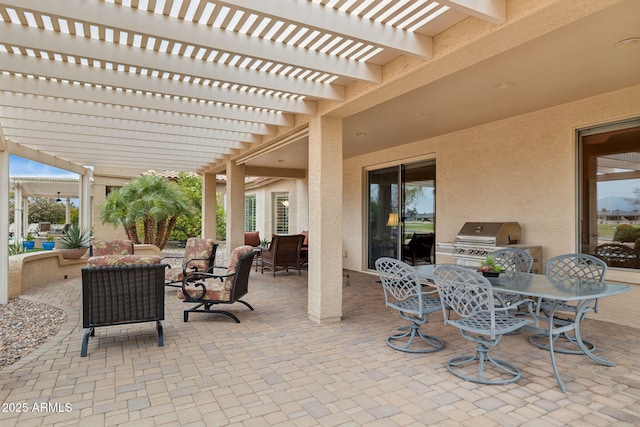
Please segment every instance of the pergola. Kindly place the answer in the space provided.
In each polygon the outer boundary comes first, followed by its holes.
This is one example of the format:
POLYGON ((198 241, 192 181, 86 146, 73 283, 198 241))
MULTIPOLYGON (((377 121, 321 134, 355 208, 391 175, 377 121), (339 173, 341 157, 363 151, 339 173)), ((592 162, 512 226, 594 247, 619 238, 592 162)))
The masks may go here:
MULTIPOLYGON (((340 318, 340 271, 323 270, 321 266, 342 264, 342 160, 601 93, 640 84, 639 58, 611 48, 611 40, 600 36, 605 28, 624 47, 640 42, 636 33, 638 4, 633 0, 529 0, 267 0, 210 1, 204 0, 87 0, 70 3, 62 0, 0 0, 0 170, 7 171, 8 152, 80 174, 80 200, 88 199, 92 172, 117 171, 132 175, 148 169, 193 171, 203 175, 205 198, 216 173, 226 173, 229 205, 228 241, 231 247, 241 241, 242 226, 234 218, 241 217, 245 176, 281 176, 306 178, 309 189, 310 232, 315 235, 309 271, 310 317, 317 321, 340 318)), ((8 175, 0 172, 0 197, 7 197, 8 175)), ((0 213, 0 238, 7 232, 6 216, 0 213)), ((0 304, 7 279, 0 274, 0 304)), ((81 221, 89 221, 86 207, 81 206, 81 221)), ((5 262, 7 252, 0 246, 0 262, 5 262)))
POLYGON ((43 197, 49 198, 56 197, 61 202, 65 201, 66 215, 66 222, 69 223, 70 211, 70 199, 78 199, 80 195, 80 179, 77 177, 48 177, 44 176, 32 177, 20 177, 14 176, 10 178, 10 191, 14 193, 15 207, 15 220, 14 231, 19 241, 21 235, 26 235, 28 224, 26 220, 28 217, 28 198, 43 197))

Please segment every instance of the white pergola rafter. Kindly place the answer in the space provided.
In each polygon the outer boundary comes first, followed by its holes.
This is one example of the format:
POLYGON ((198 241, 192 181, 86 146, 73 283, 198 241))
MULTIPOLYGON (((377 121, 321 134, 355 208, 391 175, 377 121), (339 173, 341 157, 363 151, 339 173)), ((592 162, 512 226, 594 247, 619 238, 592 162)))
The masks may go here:
POLYGON ((240 90, 236 90, 193 84, 185 84, 181 82, 167 79, 151 78, 133 73, 119 73, 105 69, 85 66, 57 61, 33 58, 11 54, 0 54, 0 62, 3 71, 11 73, 18 73, 72 82, 78 82, 95 86, 119 88, 125 90, 140 92, 144 95, 148 94, 190 99, 195 100, 286 112, 296 114, 315 114, 315 103, 267 95, 240 90))
MULTIPOLYGON (((78 36, 46 31, 34 32, 27 27, 0 23, 0 41, 6 45, 86 59, 103 63, 124 64, 138 69, 183 75, 185 71, 184 60, 177 56, 148 50, 141 50, 131 47, 78 36)), ((192 59, 188 69, 190 79, 213 80, 284 93, 293 93, 314 99, 326 99, 339 101, 344 99, 344 87, 335 85, 278 75, 274 73, 265 73, 208 61, 192 59)))
POLYGON ((164 16, 153 15, 143 11, 132 12, 130 8, 110 5, 98 0, 88 0, 76 3, 71 8, 66 0, 31 0, 26 4, 20 0, 6 0, 4 4, 18 8, 32 9, 54 16, 63 16, 72 20, 94 24, 131 33, 140 33, 143 28, 145 36, 191 44, 197 46, 208 46, 220 51, 231 52, 241 52, 244 56, 263 59, 275 62, 376 83, 381 82, 381 67, 353 60, 345 60, 289 45, 277 44, 262 39, 203 25, 198 25, 164 16))
POLYGON ((159 96, 143 95, 119 90, 77 85, 22 77, 18 78, 1 75, 0 80, 0 91, 20 93, 67 100, 71 102, 80 101, 97 103, 114 108, 127 108, 127 107, 215 117, 226 119, 256 122, 278 126, 293 126, 293 115, 272 111, 259 110, 250 108, 233 107, 229 105, 159 96))
MULTIPOLYGON (((21 93, 4 91, 0 93, 0 107, 3 107, 3 117, 13 117, 12 112, 16 110, 21 110, 20 117, 24 117, 27 112, 31 119, 46 121, 57 120, 68 115, 76 124, 81 116, 90 126, 92 120, 116 120, 129 121, 137 125, 145 126, 149 125, 174 126, 190 129, 235 131, 257 135, 273 135, 275 131, 273 125, 207 116, 190 114, 185 112, 175 112, 135 108, 110 108, 101 104, 81 102, 72 102, 64 99, 40 96, 31 96, 21 93)), ((2 86, 2 77, 0 77, 0 86, 2 86)))
POLYGON ((381 26, 374 21, 343 13, 335 9, 324 7, 316 3, 294 2, 286 0, 237 0, 232 1, 215 1, 218 5, 241 9, 259 14, 263 14, 286 21, 292 24, 307 27, 311 29, 335 34, 345 38, 350 38, 365 43, 372 43, 371 36, 372 32, 376 32, 375 44, 381 47, 393 50, 400 54, 405 54, 425 59, 430 59, 432 55, 432 38, 423 35, 406 31, 390 26, 381 26))
MULTIPOLYGON (((47 119, 41 116, 35 119, 31 113, 27 115, 7 112, 2 121, 3 129, 27 129, 45 131, 55 133, 63 133, 121 138, 128 138, 132 136, 137 140, 149 140, 171 142, 179 138, 204 141, 204 145, 211 145, 211 141, 221 141, 256 143, 261 141, 257 135, 246 133, 181 127, 161 124, 141 123, 134 123, 129 120, 116 120, 97 117, 77 117, 56 115, 57 120, 47 119)), ((10 130, 9 134, 16 134, 10 130)))
POLYGON ((150 135, 143 133, 133 133, 128 135, 124 132, 116 132, 109 134, 105 132, 81 133, 62 131, 54 125, 49 129, 40 129, 34 128, 26 129, 7 127, 5 133, 11 137, 19 137, 28 140, 39 140, 56 142, 56 146, 62 147, 66 144, 77 145, 83 142, 91 144, 107 144, 111 146, 122 145, 126 147, 132 144, 149 149, 158 146, 158 142, 163 142, 159 150, 184 150, 193 149, 206 153, 229 154, 236 154, 236 150, 246 148, 248 144, 236 141, 226 141, 214 139, 195 138, 191 137, 169 138, 160 134, 154 138, 150 135))

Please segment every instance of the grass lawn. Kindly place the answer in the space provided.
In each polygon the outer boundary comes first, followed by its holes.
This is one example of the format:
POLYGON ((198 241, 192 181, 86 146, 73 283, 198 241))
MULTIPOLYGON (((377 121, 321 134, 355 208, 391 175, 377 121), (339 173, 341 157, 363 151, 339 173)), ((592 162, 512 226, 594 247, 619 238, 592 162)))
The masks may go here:
MULTIPOLYGON (((598 224, 597 227, 598 235, 600 238, 607 239, 612 239, 614 235, 615 231, 619 224, 598 224)), ((638 227, 638 224, 633 226, 638 227)))

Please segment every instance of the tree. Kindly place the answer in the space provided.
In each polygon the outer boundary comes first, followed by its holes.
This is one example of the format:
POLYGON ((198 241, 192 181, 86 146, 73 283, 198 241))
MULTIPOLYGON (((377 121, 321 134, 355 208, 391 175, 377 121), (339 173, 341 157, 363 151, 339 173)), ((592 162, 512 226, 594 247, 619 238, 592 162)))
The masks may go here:
POLYGON ((185 217, 185 215, 178 217, 176 224, 171 234, 171 240, 178 240, 183 241, 190 237, 199 237, 202 233, 202 180, 199 175, 189 174, 181 172, 176 183, 188 197, 189 201, 193 208, 193 214, 185 217))
POLYGON ((65 220, 65 206, 51 198, 37 198, 29 200, 29 215, 28 222, 32 223, 49 222, 53 224, 62 224, 65 220))
POLYGON ((100 207, 100 218, 103 224, 108 223, 123 227, 129 239, 136 244, 153 244, 161 249, 165 247, 178 218, 183 215, 189 216, 192 212, 192 206, 187 195, 178 185, 161 176, 153 175, 145 175, 128 182, 121 188, 110 193, 100 207))

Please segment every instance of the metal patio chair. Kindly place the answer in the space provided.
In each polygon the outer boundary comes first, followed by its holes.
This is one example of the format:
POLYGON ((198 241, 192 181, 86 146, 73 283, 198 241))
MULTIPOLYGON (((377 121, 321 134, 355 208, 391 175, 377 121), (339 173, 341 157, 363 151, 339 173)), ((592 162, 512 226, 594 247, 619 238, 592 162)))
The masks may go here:
MULTIPOLYGON (((572 253, 557 256, 548 260, 546 264, 546 275, 559 278, 582 279, 577 282, 571 282, 571 286, 590 285, 603 283, 608 268, 606 262, 592 255, 572 253)), ((553 319, 548 320, 559 327, 569 324, 571 320, 560 316, 575 316, 578 310, 577 304, 562 302, 543 298, 539 303, 539 310, 548 315, 553 311, 553 319)), ((555 352, 569 354, 583 354, 577 343, 576 336, 563 332, 556 336, 553 347, 555 352), (565 345, 560 345, 563 341, 565 345)), ((529 337, 530 342, 537 347, 549 350, 547 334, 537 334, 529 337)), ((596 299, 594 303, 581 312, 580 318, 574 320, 577 325, 581 323, 588 312, 598 312, 599 300, 596 299)), ((581 339, 588 351, 593 351, 595 347, 594 343, 581 339)), ((576 327, 575 334, 580 334, 579 326, 576 327)))
POLYGON ((468 381, 484 384, 506 384, 518 380, 521 376, 520 370, 509 362, 493 358, 490 354, 490 348, 499 345, 504 335, 519 329, 528 324, 530 320, 509 315, 510 307, 496 307, 491 282, 480 274, 462 266, 450 265, 442 265, 435 268, 433 273, 434 281, 440 296, 445 324, 457 327, 464 338, 476 343, 476 351, 474 355, 454 357, 448 361, 447 368, 454 375, 468 381), (471 365, 472 369, 464 368, 471 365))
POLYGON ((444 348, 444 343, 440 338, 422 333, 420 329, 423 324, 427 323, 430 314, 441 310, 441 303, 437 296, 437 291, 425 292, 419 280, 416 270, 408 264, 392 258, 384 257, 376 259, 375 265, 383 286, 386 306, 393 309, 397 310, 402 318, 410 322, 409 325, 398 328, 401 333, 392 335, 387 339, 387 343, 391 348, 401 351, 413 353, 428 353, 437 351, 444 348), (418 337, 416 345, 412 346, 418 337))

